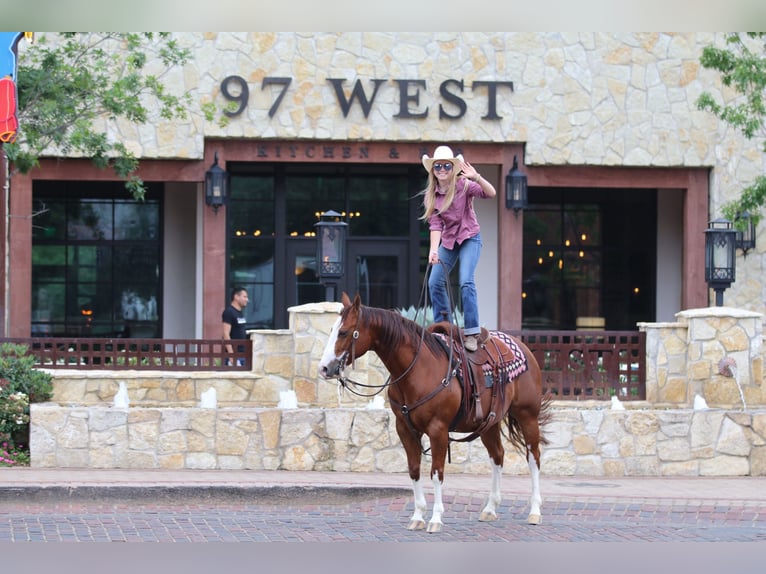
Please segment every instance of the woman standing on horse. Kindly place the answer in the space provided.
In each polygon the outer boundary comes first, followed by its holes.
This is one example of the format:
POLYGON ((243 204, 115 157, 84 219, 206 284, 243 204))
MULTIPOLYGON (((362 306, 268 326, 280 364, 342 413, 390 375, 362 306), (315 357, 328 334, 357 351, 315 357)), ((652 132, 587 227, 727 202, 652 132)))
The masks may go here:
POLYGON ((428 261, 432 266, 429 285, 434 321, 449 321, 452 315, 447 294, 448 276, 460 258, 459 279, 464 319, 464 348, 469 351, 476 351, 478 347, 477 336, 480 332, 477 295, 474 277, 482 246, 479 224, 473 206, 474 198, 495 198, 496 191, 493 185, 482 177, 472 165, 464 160, 462 155, 454 156, 450 147, 443 145, 436 148, 432 158, 424 154, 421 161, 428 173, 428 182, 423 194, 424 212, 420 219, 428 221, 430 233, 430 249, 428 261))

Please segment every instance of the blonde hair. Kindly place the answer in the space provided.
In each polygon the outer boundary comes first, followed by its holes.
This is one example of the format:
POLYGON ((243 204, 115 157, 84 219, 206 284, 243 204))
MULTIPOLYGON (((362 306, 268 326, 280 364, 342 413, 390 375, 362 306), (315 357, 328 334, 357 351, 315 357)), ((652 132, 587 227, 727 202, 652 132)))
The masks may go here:
MULTIPOLYGON (((418 219, 426 220, 434 214, 435 210, 435 206, 437 182, 432 170, 429 170, 427 186, 419 193, 423 195, 424 214, 418 219)), ((453 176, 450 181, 448 189, 441 207, 441 212, 446 211, 454 200, 456 193, 456 186, 458 177, 456 169, 453 166, 453 176)))

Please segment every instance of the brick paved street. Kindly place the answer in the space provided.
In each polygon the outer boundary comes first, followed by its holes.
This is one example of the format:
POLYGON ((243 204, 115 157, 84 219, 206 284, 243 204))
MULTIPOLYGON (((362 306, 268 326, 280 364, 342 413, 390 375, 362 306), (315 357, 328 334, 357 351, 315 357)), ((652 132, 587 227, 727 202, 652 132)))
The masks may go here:
POLYGON ((393 489, 372 489, 343 492, 327 488, 293 488, 271 496, 267 490, 225 489, 198 494, 195 490, 146 490, 139 496, 124 496, 119 489, 97 494, 85 491, 74 497, 29 491, 14 499, 0 499, 0 541, 221 542, 430 542, 437 541, 470 542, 636 542, 652 541, 675 542, 737 542, 766 541, 766 504, 762 501, 707 502, 696 500, 636 500, 601 497, 566 497, 559 494, 544 502, 542 525, 526 525, 528 506, 526 496, 505 496, 497 523, 477 522, 484 495, 469 493, 445 496, 445 525, 442 533, 408 532, 405 527, 412 510, 411 494, 393 489))

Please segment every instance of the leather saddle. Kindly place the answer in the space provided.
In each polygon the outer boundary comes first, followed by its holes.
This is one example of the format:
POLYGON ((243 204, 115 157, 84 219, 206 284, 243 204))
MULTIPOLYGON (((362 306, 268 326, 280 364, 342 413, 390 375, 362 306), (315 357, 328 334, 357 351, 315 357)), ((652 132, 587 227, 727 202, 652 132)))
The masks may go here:
POLYGON ((466 353, 462 343, 464 336, 460 328, 448 322, 439 322, 428 327, 429 331, 436 336, 449 351, 450 341, 452 355, 456 357, 458 366, 456 370, 463 392, 463 406, 461 414, 466 417, 473 410, 473 421, 480 421, 479 429, 463 440, 472 440, 487 428, 501 419, 495 416, 504 401, 506 384, 526 370, 526 358, 520 348, 505 333, 490 331, 482 327, 480 333, 477 337, 479 346, 476 352, 466 353), (489 413, 484 417, 480 396, 483 388, 491 388, 492 396, 489 413), (480 365, 483 377, 478 381, 473 365, 480 365))

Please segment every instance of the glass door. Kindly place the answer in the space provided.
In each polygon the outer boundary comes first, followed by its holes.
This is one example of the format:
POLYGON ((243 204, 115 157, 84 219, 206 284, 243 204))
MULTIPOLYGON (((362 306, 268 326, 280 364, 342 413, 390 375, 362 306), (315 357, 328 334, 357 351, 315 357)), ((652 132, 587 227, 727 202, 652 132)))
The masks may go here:
MULTIPOLYGON (((339 301, 344 290, 352 297, 359 292, 363 304, 387 309, 406 307, 407 285, 406 275, 408 252, 408 240, 349 240, 347 244, 347 267, 345 277, 341 278, 335 289, 335 300, 339 301)), ((327 287, 320 283, 316 273, 316 241, 301 238, 288 241, 284 283, 287 287, 285 293, 284 320, 287 321, 287 308, 292 306, 327 300, 327 287)))
POLYGON ((348 242, 348 259, 350 266, 346 275, 346 286, 350 297, 359 292, 363 304, 387 309, 407 307, 407 276, 408 240, 359 240, 348 242))

